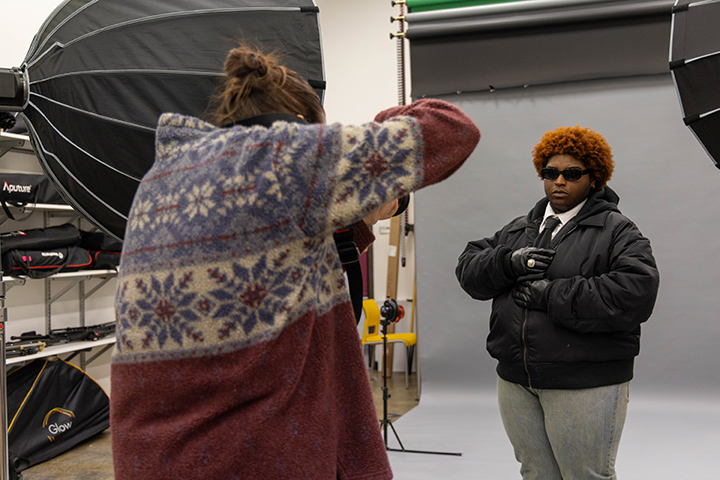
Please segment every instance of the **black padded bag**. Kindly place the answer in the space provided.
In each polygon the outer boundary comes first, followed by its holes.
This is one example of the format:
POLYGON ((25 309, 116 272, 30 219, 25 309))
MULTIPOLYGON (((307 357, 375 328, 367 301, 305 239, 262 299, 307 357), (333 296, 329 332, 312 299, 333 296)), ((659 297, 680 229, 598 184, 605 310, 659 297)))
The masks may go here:
POLYGON ((92 232, 80 231, 80 240, 79 245, 84 248, 91 250, 115 252, 120 252, 122 249, 122 242, 102 232, 92 232))
POLYGON ((3 200, 14 205, 25 205, 29 203, 56 204, 65 205, 66 203, 44 174, 40 174, 0 173, 0 190, 3 200))
POLYGON ((57 226, 15 231, 0 235, 0 253, 4 253, 10 250, 18 249, 27 250, 43 250, 78 245, 81 238, 81 233, 75 225, 71 224, 65 224, 57 226))
POLYGON ((2 266, 3 274, 11 276, 27 276, 31 278, 45 278, 57 273, 81 270, 92 266, 92 260, 89 251, 75 246, 46 250, 11 250, 2 255, 2 266))
POLYGON ((120 262, 121 253, 112 251, 91 251, 89 252, 92 260, 91 268, 96 269, 115 269, 119 266, 120 262))
POLYGON ((27 219, 33 212, 29 212, 25 217, 19 218, 14 216, 9 207, 23 207, 29 204, 56 204, 65 205, 66 203, 58 192, 51 184, 46 176, 42 174, 32 174, 0 173, 0 203, 6 215, 12 220, 21 221, 27 219))
POLYGON ((80 368, 61 360, 51 360, 37 359, 7 374, 8 447, 11 472, 17 472, 55 457, 87 439, 102 432, 109 427, 109 398, 100 385, 80 368))

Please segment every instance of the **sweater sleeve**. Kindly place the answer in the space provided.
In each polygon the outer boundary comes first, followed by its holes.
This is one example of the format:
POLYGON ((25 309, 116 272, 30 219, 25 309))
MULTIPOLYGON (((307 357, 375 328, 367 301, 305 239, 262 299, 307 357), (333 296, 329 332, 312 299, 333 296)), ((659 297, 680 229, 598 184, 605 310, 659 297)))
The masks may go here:
POLYGON ((353 234, 356 245, 360 253, 364 252, 374 241, 375 237, 370 227, 362 221, 357 221, 352 226, 353 234))
POLYGON ((458 108, 449 103, 434 99, 423 99, 406 106, 400 106, 388 109, 378 114, 374 120, 381 122, 391 122, 394 117, 407 116, 414 118, 418 123, 422 132, 423 150, 422 158, 424 177, 421 187, 427 186, 444 180, 457 170, 472 153, 480 139, 480 131, 470 118, 458 108))
POLYGON ((408 193, 445 179, 458 169, 475 149, 480 137, 480 132, 471 119, 458 108, 442 100, 424 99, 407 106, 395 107, 377 114, 376 121, 361 126, 316 125, 316 146, 304 145, 301 151, 306 156, 301 163, 305 167, 292 169, 294 194, 289 208, 296 208, 297 223, 307 236, 323 236, 334 230, 357 222, 377 208, 408 193), (313 156, 306 158, 311 151, 313 156))

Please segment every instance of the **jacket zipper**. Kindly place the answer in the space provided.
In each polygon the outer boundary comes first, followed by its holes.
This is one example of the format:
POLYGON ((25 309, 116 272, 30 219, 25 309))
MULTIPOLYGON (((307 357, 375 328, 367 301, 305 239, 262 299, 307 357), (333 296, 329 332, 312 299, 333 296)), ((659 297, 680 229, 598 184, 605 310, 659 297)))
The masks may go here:
POLYGON ((563 233, 563 235, 557 243, 556 246, 564 240, 564 238, 565 238, 577 228, 577 224, 574 224, 567 232, 563 233))
MULTIPOLYGON (((528 352, 527 341, 526 336, 529 313, 529 309, 524 309, 524 318, 522 327, 522 331, 523 357, 523 362, 527 377, 528 383, 529 388, 533 388, 528 363, 528 352)), ((577 225, 573 225, 571 229, 564 233, 563 235, 557 243, 556 247, 569 234, 577 228, 577 225)))
POLYGON ((524 318, 522 328, 523 355, 523 360, 524 366, 528 380, 528 384, 529 388, 533 388, 528 365, 528 349, 526 339, 526 334, 528 319, 528 309, 524 309, 524 318))

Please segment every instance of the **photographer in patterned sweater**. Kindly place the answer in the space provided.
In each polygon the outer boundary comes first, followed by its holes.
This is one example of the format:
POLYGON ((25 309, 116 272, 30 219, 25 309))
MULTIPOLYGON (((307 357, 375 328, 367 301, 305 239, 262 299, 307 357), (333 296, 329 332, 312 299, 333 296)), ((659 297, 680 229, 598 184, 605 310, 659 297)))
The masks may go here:
POLYGON ((361 251, 374 240, 368 225, 394 214, 398 197, 449 177, 468 158, 481 137, 476 126, 461 110, 443 101, 428 99, 379 112, 374 121, 361 126, 327 125, 320 99, 298 74, 280 65, 277 58, 243 46, 231 51, 224 66, 227 76, 212 123, 179 114, 163 114, 157 130, 155 162, 139 186, 128 220, 116 297, 117 343, 112 359, 111 425, 116 479, 311 479, 376 480, 392 478, 359 341, 353 310, 332 233, 351 224, 361 251))

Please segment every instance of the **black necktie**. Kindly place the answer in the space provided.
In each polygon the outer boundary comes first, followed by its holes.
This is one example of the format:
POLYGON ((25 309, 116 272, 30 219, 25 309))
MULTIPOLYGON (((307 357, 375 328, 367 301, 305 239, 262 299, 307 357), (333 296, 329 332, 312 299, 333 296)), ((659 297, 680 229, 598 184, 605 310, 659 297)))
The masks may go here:
POLYGON ((556 216, 549 216, 546 222, 546 225, 544 229, 538 237, 534 245, 539 248, 547 248, 552 238, 552 233, 560 222, 559 218, 556 216))

